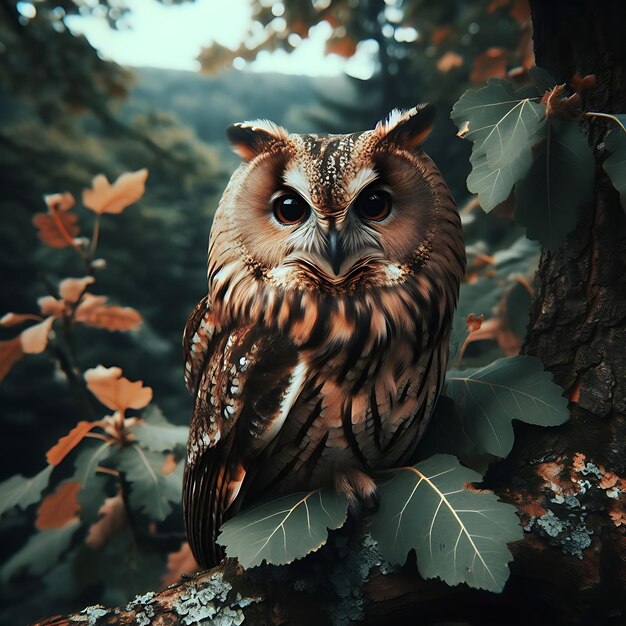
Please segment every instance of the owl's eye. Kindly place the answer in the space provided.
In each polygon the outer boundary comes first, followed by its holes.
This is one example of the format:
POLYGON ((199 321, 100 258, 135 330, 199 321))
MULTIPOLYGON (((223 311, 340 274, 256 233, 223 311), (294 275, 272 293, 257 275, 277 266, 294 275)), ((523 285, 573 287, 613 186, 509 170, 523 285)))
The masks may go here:
POLYGON ((308 205, 299 195, 292 193, 287 193, 281 195, 274 200, 273 205, 273 212, 275 217, 280 223, 290 225, 303 221, 310 214, 310 209, 308 205))
POLYGON ((390 195, 386 191, 371 189, 361 193, 356 200, 355 207, 358 213, 361 218, 370 221, 381 221, 387 217, 390 213, 392 204, 390 195))

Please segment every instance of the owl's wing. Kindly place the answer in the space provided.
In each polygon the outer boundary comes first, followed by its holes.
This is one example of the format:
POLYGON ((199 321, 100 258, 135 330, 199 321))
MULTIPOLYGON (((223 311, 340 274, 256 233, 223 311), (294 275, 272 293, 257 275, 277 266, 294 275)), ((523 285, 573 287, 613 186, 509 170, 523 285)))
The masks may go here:
POLYGON ((185 333, 186 377, 188 386, 194 395, 194 408, 190 428, 183 492, 184 513, 191 549, 197 561, 206 568, 220 561, 221 553, 215 542, 218 530, 225 519, 226 512, 235 499, 245 477, 247 465, 277 434, 304 384, 304 368, 298 365, 297 350, 287 338, 256 325, 219 327, 205 298, 189 317, 185 333))

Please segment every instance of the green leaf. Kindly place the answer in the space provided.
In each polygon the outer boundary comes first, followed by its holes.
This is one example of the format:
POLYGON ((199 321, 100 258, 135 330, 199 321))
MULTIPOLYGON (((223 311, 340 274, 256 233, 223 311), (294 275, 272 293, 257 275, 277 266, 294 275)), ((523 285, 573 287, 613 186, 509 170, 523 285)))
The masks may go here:
POLYGON ((111 443, 103 442, 94 443, 90 442, 84 442, 74 462, 75 468, 74 479, 81 484, 81 489, 78 494, 77 500, 81 506, 80 517, 86 521, 95 521, 98 517, 98 512, 107 496, 106 487, 110 477, 96 473, 96 468, 110 457, 114 449, 111 443))
POLYGON ((380 507, 372 517, 370 532, 379 545, 382 556, 389 562, 403 564, 410 550, 415 550, 419 572, 425 578, 440 578, 451 586, 465 582, 472 587, 497 592, 501 592, 509 574, 507 563, 513 559, 506 543, 522 539, 522 533, 515 507, 498 501, 494 493, 476 493, 465 488, 468 483, 481 481, 481 475, 460 465, 455 457, 448 455, 437 455, 410 467, 401 468, 390 482, 379 486, 380 507))
POLYGON ((489 453, 501 457, 506 457, 512 448, 514 437, 512 420, 517 419, 530 424, 545 426, 557 426, 568 420, 567 400, 562 396, 563 390, 553 382, 550 374, 544 370, 540 360, 533 357, 519 355, 497 360, 485 367, 459 371, 449 370, 446 380, 446 394, 455 402, 460 420, 452 415, 443 414, 441 427, 451 432, 461 428, 467 437, 455 439, 466 442, 455 453, 460 455, 489 453))
POLYGON ((515 188, 517 221, 527 227, 527 236, 531 239, 538 240, 545 248, 556 249, 563 243, 567 235, 576 225, 579 207, 591 201, 592 197, 595 166, 593 154, 577 122, 561 122, 549 124, 546 139, 541 145, 535 155, 535 159, 526 177, 518 182, 515 188))
POLYGON ((131 429, 141 447, 156 452, 171 451, 177 446, 185 446, 187 441, 188 433, 188 428, 183 426, 175 426, 168 421, 157 406, 151 405, 143 414, 144 421, 135 425, 131 429))
MULTIPOLYGON (((626 212, 626 133, 620 128, 610 132, 606 137, 604 141, 605 147, 611 154, 603 163, 603 167, 615 188, 619 193, 622 207, 626 212)), ((626 115, 621 115, 624 119, 623 125, 626 125, 626 115)))
POLYGON ((20 475, 15 475, 0 483, 0 516, 17 505, 23 510, 29 506, 39 501, 43 490, 47 487, 53 467, 49 465, 32 478, 26 478, 20 475))
POLYGON ((162 469, 166 462, 166 455, 148 450, 144 450, 137 445, 133 445, 120 450, 117 456, 117 468, 124 473, 130 484, 129 500, 132 508, 145 513, 153 519, 159 521, 164 520, 172 511, 172 504, 181 503, 183 462, 179 462, 173 472, 167 475, 163 473, 162 469))
POLYGON ((346 522, 348 503, 346 498, 337 494, 331 489, 326 488, 308 492, 296 493, 273 500, 242 512, 221 527, 218 543, 226 547, 226 552, 229 557, 236 557, 244 568, 260 565, 265 559, 266 563, 279 565, 290 563, 320 548, 327 541, 328 535, 327 529, 333 530, 341 527, 346 522))
POLYGON ((438 397, 433 414, 426 430, 419 443, 415 459, 423 459, 436 454, 453 454, 458 457, 465 456, 476 448, 470 433, 465 430, 465 424, 457 409, 455 402, 447 396, 442 394, 438 397))
POLYGON ((508 198, 515 183, 526 175, 533 161, 532 146, 541 138, 545 123, 545 109, 528 98, 518 98, 509 82, 498 79, 491 79, 486 86, 480 89, 467 91, 454 106, 451 117, 461 129, 467 123, 470 129, 463 137, 474 142, 471 158, 472 170, 467 180, 467 186, 470 191, 479 195, 481 207, 488 212, 508 198))
POLYGON ((5 563, 0 571, 0 579, 4 583, 18 573, 25 571, 36 576, 40 576, 48 571, 52 566, 56 564, 69 545, 73 535, 80 524, 79 519, 74 519, 60 528, 38 532, 29 538, 25 545, 5 563))

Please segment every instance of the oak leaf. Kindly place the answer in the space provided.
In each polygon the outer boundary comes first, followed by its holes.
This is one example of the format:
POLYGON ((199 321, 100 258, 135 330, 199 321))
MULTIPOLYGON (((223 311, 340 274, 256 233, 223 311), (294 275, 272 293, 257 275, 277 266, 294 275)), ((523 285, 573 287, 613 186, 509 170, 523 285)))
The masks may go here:
POLYGON ((76 321, 86 324, 93 327, 102 328, 112 331, 116 331, 135 330, 142 322, 142 316, 138 311, 130 307, 108 306, 106 304, 107 298, 103 296, 95 296, 91 294, 86 294, 76 311, 76 321))
POLYGON ((118 367, 107 368, 99 364, 97 367, 87 370, 84 375, 89 390, 106 406, 111 409, 123 412, 129 408, 140 409, 148 405, 152 399, 152 388, 143 386, 143 381, 137 381, 133 382, 122 376, 122 370, 118 367))
POLYGON ((95 278, 91 276, 87 276, 82 278, 67 278, 61 281, 59 285, 59 292, 63 300, 69 303, 76 303, 84 293, 88 285, 95 283, 95 278))
POLYGON ((72 194, 68 192, 54 194, 44 195, 44 200, 50 211, 51 210, 55 210, 63 212, 66 212, 75 205, 75 200, 72 194))
POLYGON ((46 457, 49 464, 54 466, 59 464, 83 439, 87 433, 95 427, 103 425, 98 421, 93 422, 85 421, 81 421, 65 436, 59 439, 57 443, 47 452, 46 457))
POLYGON ((19 325, 27 321, 41 321, 41 317, 37 315, 29 314, 18 314, 10 312, 0 318, 0 326, 8 327, 12 326, 19 325))
POLYGON ((141 198, 145 191, 145 183, 148 176, 148 170, 144 168, 135 172, 125 172, 112 185, 103 174, 95 177, 92 182, 92 188, 83 191, 83 202, 84 206, 98 214, 119 214, 127 207, 141 198))
POLYGON ((52 316, 28 328, 20 333, 19 337, 24 354, 38 354, 43 352, 47 348, 49 334, 51 330, 54 319, 52 316))
POLYGON ((72 520, 76 519, 80 506, 77 500, 77 495, 81 487, 80 483, 73 481, 68 481, 60 484, 54 492, 46 497, 42 502, 39 508, 35 526, 40 530, 48 530, 63 527, 72 520))
POLYGON ((61 300, 56 299, 51 295, 40 297, 37 301, 42 315, 49 316, 60 317, 63 313, 65 307, 65 303, 61 300))
POLYGON ((127 516, 123 498, 119 494, 113 497, 107 498, 99 510, 100 519, 90 526, 88 534, 85 540, 86 544, 93 548, 98 549, 105 545, 111 537, 123 529, 127 523, 127 516))
POLYGON ((74 197, 68 193, 43 196, 49 210, 48 213, 38 213, 33 216, 33 223, 37 229, 40 238, 43 243, 54 248, 64 248, 72 245, 73 238, 77 236, 80 230, 77 223, 78 219, 77 215, 69 211, 75 204, 74 197))

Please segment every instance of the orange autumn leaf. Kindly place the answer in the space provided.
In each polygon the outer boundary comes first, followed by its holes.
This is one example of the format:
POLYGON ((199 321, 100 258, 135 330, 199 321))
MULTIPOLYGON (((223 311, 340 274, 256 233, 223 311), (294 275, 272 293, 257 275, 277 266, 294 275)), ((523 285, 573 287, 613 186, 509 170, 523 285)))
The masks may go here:
POLYGON ((54 210, 62 212, 66 212, 74 206, 75 200, 72 194, 68 192, 53 194, 44 196, 44 200, 49 209, 50 210, 54 210))
POLYGON ((165 587, 177 582, 183 574, 192 574, 196 572, 200 569, 192 554, 188 543, 184 542, 181 546, 180 550, 169 554, 167 561, 167 569, 161 580, 162 585, 165 587))
POLYGON ((84 375, 89 389, 104 405, 113 410, 124 411, 129 408, 140 409, 148 405, 152 399, 152 388, 143 386, 143 381, 132 382, 122 376, 122 370, 118 367, 107 368, 99 364, 97 367, 87 370, 84 375))
POLYGON ((32 314, 18 314, 10 312, 0 318, 0 326, 8 327, 21 324, 27 321, 41 321, 42 318, 40 316, 32 314))
POLYGON ((481 83, 492 77, 498 77, 502 78, 506 76, 507 57, 505 49, 493 47, 476 57, 473 62, 473 67, 470 76, 470 81, 476 83, 481 83))
POLYGON ((84 292, 88 285, 95 283, 95 278, 91 276, 87 276, 82 278, 67 278, 61 281, 59 285, 59 292, 61 296, 66 302, 73 303, 77 302, 80 297, 84 292))
POLYGON ((452 28, 448 26, 439 26, 434 29, 431 35, 431 41, 433 45, 438 46, 440 45, 453 34, 452 28))
POLYGON ((24 354, 37 354, 41 353, 46 349, 50 332, 54 321, 54 317, 49 317, 21 332, 19 337, 24 354))
POLYGON ((105 545, 109 539, 125 527, 127 523, 127 518, 125 505, 122 497, 119 494, 113 497, 105 499, 104 503, 99 510, 99 519, 90 526, 85 542, 88 545, 93 548, 98 549, 105 545))
POLYGON ((79 232, 79 228, 77 224, 78 217, 69 210, 75 205, 75 198, 69 192, 43 196, 48 208, 48 213, 37 213, 32 220, 38 231, 39 236, 42 242, 51 247, 56 248, 64 248, 72 245, 73 238, 77 236, 79 232))
POLYGON ((38 303, 42 315, 59 317, 63 313, 65 305, 63 301, 57 299, 52 296, 43 296, 38 299, 38 303))
POLYGON ((19 336, 7 341, 0 341, 0 380, 2 380, 9 372, 15 363, 21 359, 24 354, 19 336))
POLYGON ((84 298, 76 311, 76 321, 86 324, 93 327, 106 329, 110 331, 123 331, 136 329, 142 322, 142 316, 138 311, 130 307, 108 306, 106 304, 107 298, 103 296, 95 296, 91 294, 85 294, 84 298))
POLYGON ((462 56, 457 53, 450 51, 448 51, 440 57, 437 63, 437 68, 440 72, 445 73, 449 71, 454 68, 462 66, 464 61, 462 56))
POLYGON ((350 37, 344 37, 340 38, 333 38, 328 41, 326 45, 326 54, 336 54, 345 58, 349 58, 355 54, 357 41, 350 37))
POLYGON ((122 174, 112 185, 103 174, 95 177, 92 182, 92 188, 83 191, 83 203, 85 207, 99 214, 119 214, 127 207, 141 198, 145 191, 145 183, 148 176, 148 169, 142 169, 135 172, 129 172, 122 174))
POLYGON ((48 530, 62 527, 69 522, 75 519, 80 508, 77 498, 78 493, 81 487, 80 483, 75 481, 69 481, 61 483, 53 493, 44 498, 39 508, 35 526, 40 530, 48 530))
POLYGON ((74 213, 68 212, 56 212, 56 217, 49 213, 38 213, 33 216, 32 222, 37 229, 40 240, 45 244, 53 248, 64 248, 72 245, 72 241, 78 234, 80 230, 77 223, 78 218, 74 213))
POLYGON ((57 443, 47 452, 46 457, 49 464, 55 466, 59 464, 82 440, 88 432, 97 426, 101 426, 101 422, 95 422, 81 421, 65 436, 59 439, 57 443))

